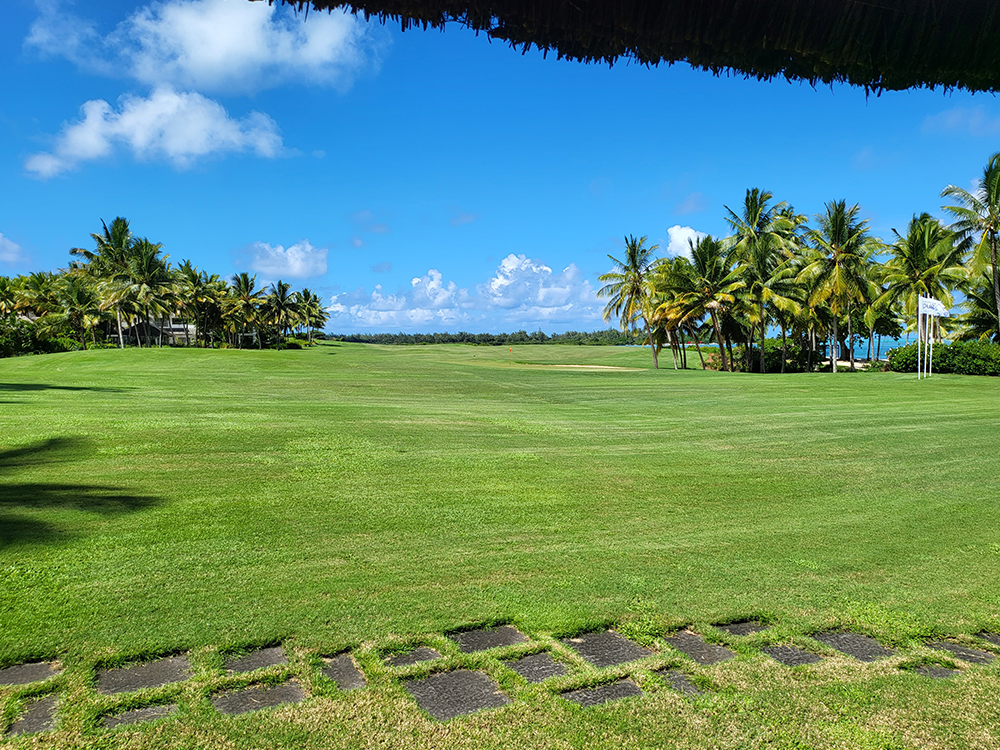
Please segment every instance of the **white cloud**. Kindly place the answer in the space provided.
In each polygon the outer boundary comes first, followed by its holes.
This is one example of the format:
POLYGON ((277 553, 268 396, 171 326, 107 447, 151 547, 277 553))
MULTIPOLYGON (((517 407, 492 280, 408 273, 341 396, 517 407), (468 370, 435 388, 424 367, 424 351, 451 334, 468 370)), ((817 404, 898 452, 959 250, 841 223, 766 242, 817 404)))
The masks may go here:
POLYGON ((0 262, 11 263, 17 263, 26 260, 21 247, 16 243, 0 233, 0 262))
POLYGON ((501 263, 492 277, 476 287, 474 293, 452 281, 445 281, 440 270, 430 269, 426 275, 413 278, 409 289, 401 288, 394 294, 386 294, 380 284, 369 294, 363 289, 332 296, 330 305, 331 328, 341 330, 375 329, 386 330, 500 330, 533 329, 540 326, 585 326, 601 325, 601 305, 589 283, 574 264, 558 273, 539 261, 511 253, 501 263))
POLYGON ((321 275, 327 272, 328 249, 313 247, 307 239, 286 248, 280 245, 275 246, 262 242, 255 242, 249 248, 251 254, 250 265, 251 269, 272 278, 307 278, 321 275))
POLYGON ((158 87, 146 98, 128 95, 121 97, 118 111, 104 100, 90 100, 81 107, 81 120, 64 125, 51 152, 31 155, 25 162, 26 169, 43 179, 77 167, 80 163, 112 155, 117 146, 122 146, 138 160, 165 160, 178 169, 188 168, 198 159, 214 154, 251 151, 262 157, 276 157, 283 147, 276 123, 265 114, 254 112, 239 120, 231 118, 219 103, 193 92, 179 92, 169 87, 158 87))
POLYGON ((921 130, 926 134, 956 133, 978 137, 994 137, 1000 134, 1000 116, 993 117, 988 115, 982 106, 975 107, 956 107, 925 118, 921 130))
POLYGON ((666 249, 667 254, 674 257, 681 256, 691 259, 690 247, 689 242, 696 242, 707 235, 704 233, 687 226, 675 225, 667 229, 669 240, 666 249))
POLYGON ((69 13, 55 0, 40 2, 40 16, 32 25, 24 45, 46 55, 64 57, 83 68, 106 75, 125 75, 147 84, 220 91, 252 92, 289 82, 310 83, 347 90, 360 70, 378 67, 379 52, 387 37, 365 22, 345 12, 298 14, 283 4, 237 0, 165 0, 140 7, 110 33, 102 37, 92 22, 69 13))

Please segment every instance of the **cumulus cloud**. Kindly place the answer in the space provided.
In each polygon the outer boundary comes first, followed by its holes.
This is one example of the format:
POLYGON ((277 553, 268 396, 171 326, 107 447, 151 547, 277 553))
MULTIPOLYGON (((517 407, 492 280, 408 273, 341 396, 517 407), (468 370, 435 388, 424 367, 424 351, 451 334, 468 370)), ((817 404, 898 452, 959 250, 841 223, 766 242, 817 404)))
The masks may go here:
POLYGON ((981 105, 976 107, 956 107, 925 118, 922 129, 925 134, 949 134, 954 133, 976 137, 994 137, 1000 134, 1000 116, 989 116, 981 105))
POLYGON ((17 263, 25 260, 22 248, 16 243, 0 233, 0 262, 11 263, 17 263))
POLYGON ((543 325, 589 326, 600 321, 601 306, 589 283, 574 264, 557 273, 542 262, 510 253, 500 264, 492 277, 471 291, 445 279, 439 270, 431 268, 426 275, 413 278, 409 288, 401 288, 394 294, 386 293, 379 284, 369 295, 363 288, 351 292, 334 295, 328 308, 331 315, 331 327, 342 330, 367 329, 395 330, 500 329, 534 328, 543 325))
POLYGON ((75 168, 82 162, 109 156, 120 146, 139 160, 165 160, 178 169, 189 168, 195 161, 213 154, 251 152, 263 157, 276 157, 283 147, 276 123, 264 113, 252 112, 242 119, 233 119, 220 104, 197 93, 180 92, 166 86, 155 89, 148 97, 122 96, 117 110, 104 100, 90 100, 81 107, 81 119, 64 125, 52 151, 32 155, 25 162, 26 170, 44 179, 75 168))
POLYGON ((26 37, 24 45, 45 55, 63 57, 85 69, 107 75, 124 74, 143 83, 205 90, 251 92, 291 82, 309 83, 347 90, 360 70, 378 67, 380 50, 386 39, 368 24, 346 12, 295 14, 291 8, 275 3, 217 0, 165 0, 140 7, 109 34, 102 36, 90 20, 69 14, 57 0, 44 0, 38 3, 41 12, 26 37))
POLYGON ((698 231, 688 226, 675 225, 667 229, 669 240, 666 249, 667 254, 674 257, 681 256, 691 258, 690 243, 695 243, 700 239, 706 236, 706 233, 698 231))
POLYGON ((286 248, 280 245, 275 246, 262 242, 254 242, 249 248, 251 257, 250 262, 251 269, 269 278, 307 278, 321 275, 327 272, 327 263, 328 249, 314 247, 307 239, 286 248))

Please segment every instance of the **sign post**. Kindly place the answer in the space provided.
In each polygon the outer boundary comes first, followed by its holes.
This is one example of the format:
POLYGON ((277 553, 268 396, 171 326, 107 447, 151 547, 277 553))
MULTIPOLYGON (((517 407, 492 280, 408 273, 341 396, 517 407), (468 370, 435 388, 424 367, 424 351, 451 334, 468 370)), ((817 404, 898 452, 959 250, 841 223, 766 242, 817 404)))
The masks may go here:
POLYGON ((945 305, 936 299, 920 296, 918 302, 917 329, 917 365, 918 379, 930 377, 932 370, 933 346, 933 334, 935 317, 949 317, 949 313, 945 305))

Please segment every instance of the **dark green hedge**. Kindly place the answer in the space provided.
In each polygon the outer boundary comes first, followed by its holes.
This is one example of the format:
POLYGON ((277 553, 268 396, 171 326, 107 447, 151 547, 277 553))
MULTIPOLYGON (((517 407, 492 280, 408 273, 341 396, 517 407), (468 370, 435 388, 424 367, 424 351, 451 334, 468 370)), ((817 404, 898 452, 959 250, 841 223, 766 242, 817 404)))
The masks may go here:
MULTIPOLYGON (((933 349, 932 372, 977 375, 1000 376, 1000 344, 975 341, 959 342, 948 344, 935 344, 933 349)), ((888 357, 891 369, 896 372, 917 372, 917 353, 915 343, 888 351, 888 357)))

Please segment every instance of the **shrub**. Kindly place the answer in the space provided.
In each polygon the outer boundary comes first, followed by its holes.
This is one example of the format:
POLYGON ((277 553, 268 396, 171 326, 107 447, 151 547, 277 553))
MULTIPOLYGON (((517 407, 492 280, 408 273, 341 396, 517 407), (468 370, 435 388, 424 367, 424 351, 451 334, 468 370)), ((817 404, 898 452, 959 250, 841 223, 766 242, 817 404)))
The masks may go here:
POLYGON ((119 348, 117 343, 110 341, 100 341, 96 343, 88 343, 86 348, 89 350, 106 349, 115 349, 119 348))
POLYGON ((79 341, 68 337, 57 337, 45 340, 41 343, 39 348, 45 353, 57 353, 82 350, 83 346, 79 341))
MULTIPOLYGON (((798 344, 790 340, 786 343, 786 354, 785 373, 795 373, 805 371, 807 362, 807 351, 803 350, 798 344)), ((765 366, 767 373, 781 373, 782 347, 781 340, 768 338, 764 343, 764 352, 765 366)), ((740 346, 733 350, 735 368, 745 371, 745 360, 746 346, 740 346)), ((750 372, 760 372, 760 352, 759 347, 754 347, 751 354, 751 367, 750 372)))
MULTIPOLYGON (((948 344, 935 344, 933 351, 932 368, 934 372, 973 375, 1000 376, 1000 344, 976 341, 959 341, 948 344)), ((895 372, 917 372, 917 356, 916 343, 890 350, 888 354, 890 369, 895 372)))
POLYGON ((12 316, 0 319, 0 357, 7 357, 31 354, 36 350, 37 344, 34 334, 34 327, 27 321, 12 316))

